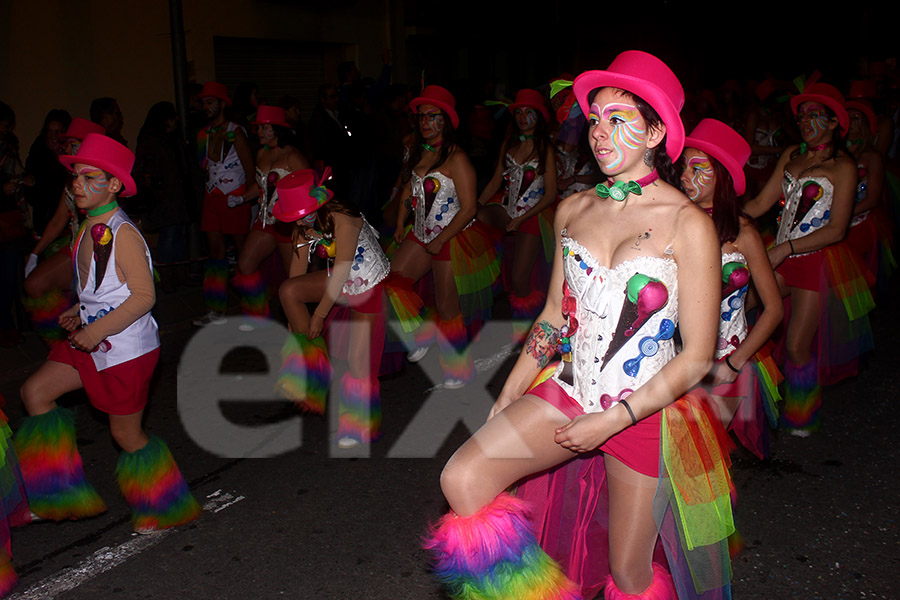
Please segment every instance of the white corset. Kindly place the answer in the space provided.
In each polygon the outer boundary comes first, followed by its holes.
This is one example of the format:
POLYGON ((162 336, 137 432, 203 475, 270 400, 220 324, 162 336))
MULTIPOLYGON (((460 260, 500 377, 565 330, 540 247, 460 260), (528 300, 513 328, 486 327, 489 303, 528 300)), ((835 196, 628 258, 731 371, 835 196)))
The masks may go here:
POLYGON ((722 254, 722 265, 723 269, 722 282, 722 298, 719 315, 719 327, 715 358, 720 359, 734 352, 746 337, 748 328, 744 308, 745 298, 749 285, 749 273, 745 257, 739 252, 722 254), (730 272, 726 278, 726 270, 730 272))
POLYGON ((277 220, 273 214, 273 210, 278 198, 276 186, 277 182, 282 178, 290 174, 291 170, 280 168, 272 168, 269 172, 265 174, 257 167, 256 174, 259 192, 260 204, 260 209, 258 213, 258 219, 264 226, 276 224, 277 220))
POLYGON ((803 177, 795 181, 789 173, 785 171, 782 185, 785 202, 776 237, 776 245, 791 240, 795 240, 806 236, 830 222, 830 212, 834 189, 832 184, 826 177, 803 177), (804 194, 810 197, 809 201, 803 199, 804 194))
POLYGON ((544 176, 537 171, 539 164, 537 156, 525 164, 519 164, 511 154, 507 153, 505 159, 506 168, 504 175, 507 185, 506 194, 504 200, 504 207, 511 218, 515 218, 524 214, 540 201, 544 194, 544 176))
POLYGON ((453 219, 460 209, 460 205, 452 179, 437 171, 430 172, 423 178, 413 171, 411 177, 411 196, 414 212, 413 232, 417 239, 426 244, 435 239, 440 233, 453 219))
POLYGON ((377 231, 363 218, 363 223, 358 237, 356 250, 350 272, 343 288, 343 292, 348 295, 356 295, 366 292, 386 278, 390 271, 390 263, 379 244, 377 231))

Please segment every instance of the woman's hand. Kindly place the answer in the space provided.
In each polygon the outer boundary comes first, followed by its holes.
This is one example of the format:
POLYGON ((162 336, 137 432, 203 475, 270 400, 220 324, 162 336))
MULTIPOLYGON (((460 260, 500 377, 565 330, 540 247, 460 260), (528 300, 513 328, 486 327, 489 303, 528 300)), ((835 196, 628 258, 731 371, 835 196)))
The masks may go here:
POLYGON ((65 311, 59 316, 58 321, 59 325, 69 332, 72 332, 81 327, 81 322, 78 305, 76 304, 65 311))
POLYGON ((730 369, 724 360, 716 362, 704 380, 707 385, 714 386, 724 384, 733 383, 737 378, 739 374, 730 369))
POLYGON ((487 419, 488 421, 494 417, 512 403, 516 399, 505 395, 501 392, 500 396, 498 398, 495 402, 489 414, 487 419))
POLYGON ((405 237, 405 231, 403 227, 397 227, 394 232, 393 237, 394 241, 399 245, 401 245, 405 237))
POLYGON ((68 340, 73 347, 84 352, 92 352, 96 346, 90 336, 84 328, 80 328, 70 333, 68 340))
POLYGON ((320 336, 324 328, 324 318, 317 313, 313 313, 310 318, 307 335, 307 338, 311 340, 320 336))
POLYGON ((517 217, 510 220, 506 227, 506 232, 516 232, 522 223, 522 217, 517 217))
POLYGON ((613 419, 608 414, 600 413, 592 413, 577 416, 567 424, 556 429, 555 441, 562 447, 574 452, 588 452, 594 450, 604 443, 615 433, 610 426, 613 419))
POLYGON ((784 260, 792 254, 790 244, 788 243, 781 243, 769 249, 767 254, 771 265, 773 269, 777 268, 784 260))
POLYGON ((443 247, 444 243, 440 241, 436 238, 430 242, 426 245, 426 250, 429 254, 437 256, 441 251, 443 247))

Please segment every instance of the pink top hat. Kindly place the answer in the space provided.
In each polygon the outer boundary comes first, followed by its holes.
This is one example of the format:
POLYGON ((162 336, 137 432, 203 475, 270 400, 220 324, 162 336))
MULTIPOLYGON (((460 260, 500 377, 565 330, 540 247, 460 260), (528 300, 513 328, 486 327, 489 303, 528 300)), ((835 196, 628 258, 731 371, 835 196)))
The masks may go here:
POLYGON ((852 99, 865 98, 878 98, 877 86, 873 81, 865 80, 856 80, 851 82, 850 91, 847 97, 852 99))
POLYGON ((92 133, 105 135, 105 131, 104 127, 91 121, 79 117, 73 118, 67 130, 61 137, 83 140, 87 134, 92 133))
POLYGON ((290 126, 286 120, 286 110, 277 106, 261 105, 257 109, 256 118, 252 124, 255 125, 269 124, 289 128, 290 126))
POLYGON ((517 108, 532 108, 539 111, 543 116, 545 121, 549 121, 549 113, 542 93, 532 89, 523 89, 518 91, 514 102, 508 106, 510 112, 514 113, 517 108))
POLYGON ((694 148, 703 152, 719 161, 726 169, 732 177, 735 192, 739 196, 745 192, 746 184, 743 167, 751 155, 751 147, 743 137, 726 124, 714 119, 707 118, 702 120, 685 140, 685 147, 694 148))
POLYGON ((132 196, 136 193, 136 186, 131 174, 135 159, 134 155, 127 147, 107 136, 95 133, 90 133, 85 136, 81 145, 75 155, 64 155, 59 157, 59 161, 70 170, 74 164, 86 164, 104 170, 119 179, 123 183, 124 189, 119 195, 123 197, 132 196))
POLYGON ((837 116, 840 128, 842 133, 846 133, 849 126, 849 118, 844 106, 845 102, 843 96, 834 86, 824 83, 816 83, 805 86, 802 93, 791 98, 790 102, 793 113, 796 115, 800 104, 807 102, 818 102, 830 108, 837 116))
POLYGON ((333 198, 333 193, 321 185, 331 177, 331 171, 330 167, 326 167, 319 178, 313 169, 304 169, 295 171, 280 179, 276 185, 278 193, 278 200, 273 209, 273 215, 279 220, 285 222, 294 222, 317 210, 333 198))
POLYGON ((213 81, 209 81, 204 83, 203 87, 199 95, 200 98, 209 97, 217 98, 223 101, 226 106, 231 106, 231 101, 228 95, 226 85, 213 81))
POLYGON ((861 99, 856 100, 850 100, 846 102, 845 107, 848 111, 854 109, 863 113, 867 117, 870 132, 874 135, 877 133, 877 118, 871 105, 868 101, 861 99))
POLYGON ((459 118, 455 108, 456 101, 452 94, 443 87, 435 85, 429 85, 423 89, 420 96, 413 99, 409 104, 410 109, 415 112, 418 106, 422 104, 429 104, 437 107, 447 113, 454 128, 458 128, 459 124, 459 118))
POLYGON ((684 127, 679 114, 684 104, 684 91, 679 81, 672 71, 660 60, 654 56, 641 51, 625 51, 617 56, 607 70, 586 71, 576 78, 573 86, 576 97, 585 116, 589 114, 590 100, 589 96, 592 90, 603 87, 615 87, 634 94, 648 103, 659 115, 666 128, 666 152, 673 161, 679 157, 684 145, 684 127))

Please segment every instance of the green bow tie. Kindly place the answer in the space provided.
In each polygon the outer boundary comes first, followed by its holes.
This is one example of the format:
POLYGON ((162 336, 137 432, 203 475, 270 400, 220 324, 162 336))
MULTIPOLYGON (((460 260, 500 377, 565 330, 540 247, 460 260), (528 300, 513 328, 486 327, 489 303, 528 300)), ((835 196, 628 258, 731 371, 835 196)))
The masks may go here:
POLYGON ((642 195, 642 188, 640 184, 634 181, 617 181, 611 187, 601 183, 596 186, 596 193, 599 198, 611 198, 616 201, 620 202, 625 200, 629 194, 642 195))

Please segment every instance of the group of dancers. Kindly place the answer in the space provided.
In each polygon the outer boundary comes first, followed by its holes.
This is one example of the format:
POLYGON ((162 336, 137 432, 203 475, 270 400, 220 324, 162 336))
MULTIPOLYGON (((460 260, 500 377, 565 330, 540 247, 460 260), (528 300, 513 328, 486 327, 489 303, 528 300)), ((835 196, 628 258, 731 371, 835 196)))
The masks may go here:
MULTIPOLYGON (((380 375, 392 318, 409 362, 419 361, 436 342, 447 389, 464 387, 476 376, 470 345, 491 313, 497 290, 505 289, 513 322, 512 339, 523 348, 486 422, 449 460, 440 481, 451 510, 430 532, 426 545, 435 556, 434 571, 453 598, 594 598, 730 598, 728 538, 734 531, 726 428, 760 458, 768 454, 768 426, 775 424, 782 394, 784 424, 803 437, 819 426, 821 387, 856 373, 858 356, 872 346, 868 322, 878 241, 872 217, 884 172, 862 134, 849 150, 844 136, 874 126, 872 109, 822 82, 811 83, 790 101, 804 142, 786 149, 759 195, 743 202, 750 145, 726 123, 706 118, 687 136, 680 115, 685 95, 676 74, 652 54, 628 50, 603 69, 554 83, 553 114, 543 93, 525 88, 507 108, 513 118, 490 182, 478 193, 474 167, 456 139, 460 121, 452 93, 430 84, 408 106, 417 124, 392 198, 393 236, 383 236, 335 189, 329 168, 314 169, 295 143, 282 108, 260 105, 254 122, 261 148, 253 158, 245 129, 225 118, 226 86, 209 81, 200 93, 209 123, 200 144, 208 176, 201 223, 210 245, 203 286, 207 312, 196 324, 211 327, 225 320, 229 279, 224 242, 229 235, 240 252, 233 284, 245 315, 269 317, 269 285, 259 267, 276 250, 287 275, 276 292, 289 326, 277 390, 304 410, 323 415, 336 357, 347 365, 339 383, 339 448, 374 442, 381 434, 380 375), (784 198, 775 241, 767 246, 753 220, 784 198)), ((59 159, 74 173, 52 224, 61 231, 70 220, 73 242, 52 258, 27 266, 30 310, 52 348, 47 361, 21 388, 28 417, 11 440, 17 453, 6 452, 7 524, 86 517, 106 509, 82 472, 72 413, 56 405, 58 396, 83 386, 93 406, 109 414, 110 430, 122 451, 117 472, 137 532, 148 533, 195 519, 200 512, 163 441, 144 432, 141 421, 159 351, 152 267, 148 246, 116 201, 134 192, 132 152, 79 118, 69 128, 68 154, 59 159)), ((16 577, 7 559, 2 590, 8 590, 16 577)))

